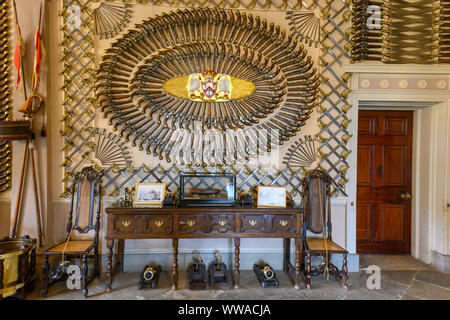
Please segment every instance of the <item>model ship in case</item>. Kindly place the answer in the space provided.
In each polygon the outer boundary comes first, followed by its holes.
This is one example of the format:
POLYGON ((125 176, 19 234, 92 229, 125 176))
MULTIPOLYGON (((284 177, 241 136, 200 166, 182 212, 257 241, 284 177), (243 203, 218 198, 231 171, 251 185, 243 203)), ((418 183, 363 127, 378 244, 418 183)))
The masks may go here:
POLYGON ((236 179, 234 175, 204 174, 206 175, 180 175, 180 206, 234 206, 236 203, 236 179))

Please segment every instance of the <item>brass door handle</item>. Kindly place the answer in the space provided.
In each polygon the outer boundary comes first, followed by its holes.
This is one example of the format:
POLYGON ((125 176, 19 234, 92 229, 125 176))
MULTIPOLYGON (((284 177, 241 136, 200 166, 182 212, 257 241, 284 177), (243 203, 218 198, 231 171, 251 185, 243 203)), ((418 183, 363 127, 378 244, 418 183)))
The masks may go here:
POLYGON ((406 200, 410 200, 412 199, 412 195, 410 193, 406 192, 407 193, 402 193, 401 195, 401 199, 406 200))

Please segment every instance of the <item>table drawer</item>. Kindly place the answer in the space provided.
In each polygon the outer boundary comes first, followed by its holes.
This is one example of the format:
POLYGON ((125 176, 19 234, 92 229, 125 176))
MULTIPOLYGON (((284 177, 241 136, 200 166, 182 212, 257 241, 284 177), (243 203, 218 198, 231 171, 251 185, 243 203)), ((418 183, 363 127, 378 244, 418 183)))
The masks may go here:
POLYGON ((239 230, 243 233, 262 233, 269 232, 270 230, 270 224, 267 224, 267 218, 269 218, 265 215, 241 215, 241 230, 239 230))
POLYGON ((143 225, 143 229, 145 233, 157 234, 160 235, 171 234, 172 232, 172 216, 170 215, 146 215, 144 218, 143 225))
POLYGON ((301 232, 301 230, 297 230, 297 215, 241 215, 241 232, 244 233, 280 233, 280 234, 301 232))
POLYGON ((140 217, 135 215, 114 215, 113 218, 113 232, 117 234, 133 234, 140 233, 141 230, 140 225, 140 217))
POLYGON ((209 231, 207 230, 206 226, 206 219, 204 215, 179 215, 178 218, 178 232, 181 234, 192 234, 205 233, 209 231))
POLYGON ((211 215, 210 214, 209 219, 210 232, 213 233, 233 233, 235 228, 235 215, 211 215))
POLYGON ((271 219, 271 231, 275 233, 296 233, 297 231, 297 216, 295 215, 274 215, 271 219))

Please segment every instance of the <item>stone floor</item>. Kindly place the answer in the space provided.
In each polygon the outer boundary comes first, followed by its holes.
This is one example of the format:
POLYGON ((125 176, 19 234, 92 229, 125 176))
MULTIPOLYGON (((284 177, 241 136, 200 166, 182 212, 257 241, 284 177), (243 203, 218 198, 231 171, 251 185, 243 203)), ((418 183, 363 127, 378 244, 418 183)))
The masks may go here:
MULTIPOLYGON (((260 300, 300 299, 317 300, 329 299, 334 300, 373 300, 428 299, 450 300, 450 274, 441 272, 426 264, 409 256, 360 255, 360 272, 349 274, 349 290, 345 291, 337 280, 332 277, 327 281, 326 275, 312 278, 312 289, 307 291, 304 287, 299 290, 295 289, 288 276, 283 271, 277 271, 277 275, 280 282, 280 288, 261 288, 253 271, 247 270, 241 271, 241 287, 237 290, 215 290, 193 291, 186 289, 186 273, 180 271, 179 290, 174 291, 170 289, 170 280, 168 272, 164 272, 161 276, 158 289, 148 289, 138 290, 139 274, 130 272, 115 274, 113 281, 113 293, 106 293, 103 280, 96 279, 90 284, 88 299, 119 299, 123 300, 170 299, 200 299, 204 300, 215 299, 222 299, 239 300, 243 299, 260 300), (366 272, 370 265, 378 265, 381 270, 381 289, 367 289, 367 280, 370 274, 366 272)), ((68 290, 64 281, 51 286, 46 299, 63 300, 83 299, 81 292, 77 290, 68 290)), ((39 299, 40 284, 38 280, 35 292, 27 295, 27 299, 39 299)))

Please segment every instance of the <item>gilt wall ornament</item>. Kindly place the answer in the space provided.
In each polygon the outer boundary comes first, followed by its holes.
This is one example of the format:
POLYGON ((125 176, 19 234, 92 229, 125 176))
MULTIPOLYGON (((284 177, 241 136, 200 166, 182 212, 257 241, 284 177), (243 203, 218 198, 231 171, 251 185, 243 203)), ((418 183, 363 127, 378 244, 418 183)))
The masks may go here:
POLYGON ((163 90, 174 96, 195 101, 205 101, 203 102, 213 101, 217 102, 226 101, 233 99, 239 99, 250 95, 254 93, 256 88, 252 82, 227 75, 219 74, 213 71, 209 70, 201 73, 197 73, 189 75, 185 75, 169 79, 163 85, 163 90))

